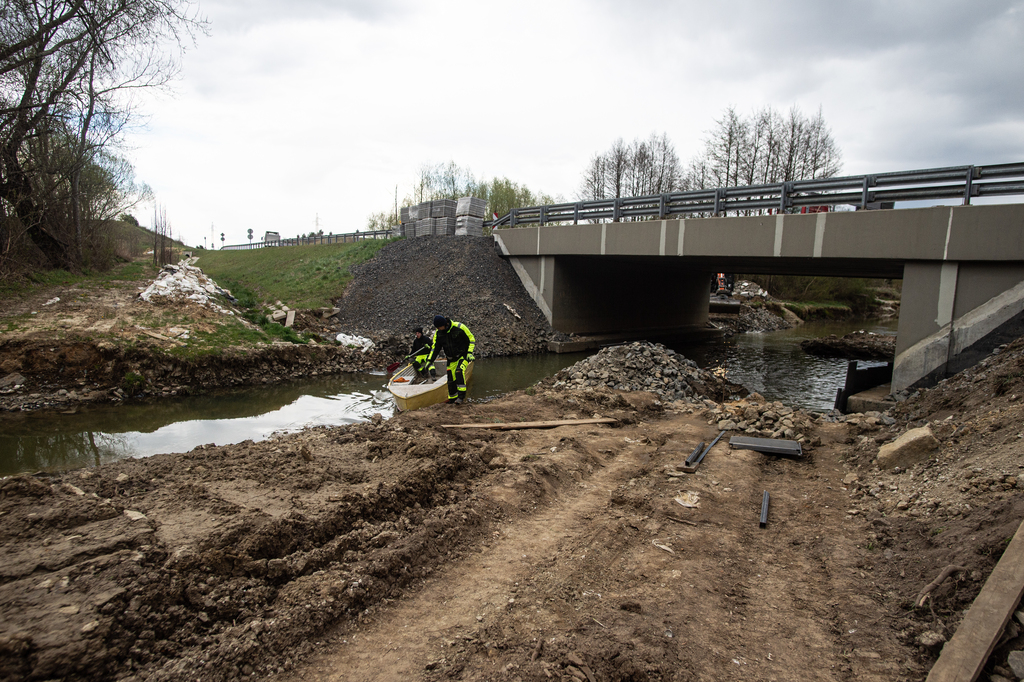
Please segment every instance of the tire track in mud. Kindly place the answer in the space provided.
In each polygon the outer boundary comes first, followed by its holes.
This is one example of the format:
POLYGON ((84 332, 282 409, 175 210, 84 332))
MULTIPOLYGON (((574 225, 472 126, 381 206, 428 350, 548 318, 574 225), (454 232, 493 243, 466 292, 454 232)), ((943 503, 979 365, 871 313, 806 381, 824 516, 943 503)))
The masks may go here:
POLYGON ((422 672, 438 665, 446 641, 473 639, 475 632, 509 608, 512 588, 554 561, 558 548, 592 524, 591 515, 607 506, 610 495, 621 478, 637 465, 635 451, 618 454, 569 492, 563 486, 560 498, 527 518, 500 527, 494 533, 494 543, 480 552, 431 576, 414 595, 379 613, 376 621, 367 627, 346 632, 335 643, 335 650, 311 660, 300 669, 276 678, 280 682, 307 680, 315 682, 365 682, 419 678, 422 672))

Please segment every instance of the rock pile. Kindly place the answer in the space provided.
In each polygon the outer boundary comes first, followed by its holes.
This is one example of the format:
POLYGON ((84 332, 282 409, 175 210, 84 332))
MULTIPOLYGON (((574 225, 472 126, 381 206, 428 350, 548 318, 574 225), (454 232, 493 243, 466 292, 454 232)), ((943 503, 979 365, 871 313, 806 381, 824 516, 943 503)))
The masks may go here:
POLYGON ((353 278, 344 296, 334 302, 339 309, 335 331, 368 337, 379 344, 397 336, 401 340, 397 345, 406 348, 412 339, 412 328, 419 327, 432 334, 432 319, 437 313, 468 325, 477 339, 476 357, 498 356, 547 351, 547 340, 568 338, 554 332, 535 302, 530 298, 509 262, 500 256, 490 238, 425 236, 420 238, 399 240, 384 247, 369 261, 353 269, 353 278))
POLYGON ((596 354, 560 371, 547 381, 553 382, 553 389, 570 389, 605 388, 630 391, 649 391, 668 401, 682 400, 690 402, 698 402, 706 398, 716 401, 732 398, 738 399, 747 392, 743 387, 728 381, 712 371, 698 368, 695 362, 662 345, 645 342, 635 342, 630 344, 606 348, 596 354))
POLYGON ((839 337, 833 334, 826 337, 801 341, 801 348, 807 353, 822 357, 832 357, 861 360, 892 361, 895 356, 896 336, 879 334, 862 330, 839 337))
POLYGON ((757 393, 751 395, 744 401, 726 405, 719 405, 708 409, 704 414, 710 424, 716 425, 719 430, 740 432, 753 437, 771 438, 793 440, 803 443, 809 441, 805 436, 818 416, 788 407, 779 402, 769 402, 757 393))

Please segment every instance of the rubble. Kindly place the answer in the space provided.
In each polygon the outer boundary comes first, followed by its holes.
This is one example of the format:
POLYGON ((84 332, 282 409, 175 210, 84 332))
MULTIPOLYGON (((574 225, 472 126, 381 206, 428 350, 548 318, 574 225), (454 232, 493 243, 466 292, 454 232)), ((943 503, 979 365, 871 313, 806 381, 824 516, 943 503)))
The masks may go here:
POLYGON ((717 400, 738 399, 747 392, 743 387, 728 381, 713 370, 700 369, 695 362, 660 344, 645 342, 635 342, 630 344, 605 348, 596 354, 560 371, 549 380, 555 389, 583 389, 608 388, 627 391, 649 391, 668 401, 701 402, 705 397, 717 400))
POLYGON ((184 259, 176 265, 169 264, 165 266, 157 277, 139 296, 142 301, 151 302, 161 298, 175 301, 188 300, 226 315, 235 315, 233 311, 217 302, 220 297, 234 302, 234 298, 229 291, 219 286, 198 268, 191 265, 192 259, 184 259))
POLYGON ((815 339, 808 339, 801 342, 801 347, 806 353, 821 357, 844 358, 854 360, 867 360, 892 361, 895 356, 896 336, 865 331, 861 330, 839 337, 833 334, 828 336, 815 339))

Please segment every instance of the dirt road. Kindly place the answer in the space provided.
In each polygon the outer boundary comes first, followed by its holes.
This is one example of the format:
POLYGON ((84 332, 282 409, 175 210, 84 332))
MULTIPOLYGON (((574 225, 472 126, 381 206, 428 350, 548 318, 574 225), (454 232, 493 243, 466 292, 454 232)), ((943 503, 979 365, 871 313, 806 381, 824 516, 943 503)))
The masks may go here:
POLYGON ((669 414, 653 421, 615 429, 564 429, 523 434, 522 452, 544 452, 542 465, 503 475, 486 494, 488 505, 516 506, 515 518, 496 524, 465 560, 443 567, 397 603, 381 606, 361 624, 340 628, 310 663, 280 679, 334 681, 420 679, 570 679, 576 669, 597 679, 891 679, 920 670, 913 653, 878 625, 887 620, 884 594, 874 582, 867 544, 868 522, 846 514, 848 500, 841 484, 843 469, 830 448, 817 448, 807 461, 776 460, 720 442, 693 476, 669 477, 662 470, 685 459, 694 444, 715 435, 708 425, 685 414, 669 414), (768 528, 759 528, 762 492, 771 492, 768 528), (685 493, 696 493, 699 508, 685 508, 675 500, 685 493))

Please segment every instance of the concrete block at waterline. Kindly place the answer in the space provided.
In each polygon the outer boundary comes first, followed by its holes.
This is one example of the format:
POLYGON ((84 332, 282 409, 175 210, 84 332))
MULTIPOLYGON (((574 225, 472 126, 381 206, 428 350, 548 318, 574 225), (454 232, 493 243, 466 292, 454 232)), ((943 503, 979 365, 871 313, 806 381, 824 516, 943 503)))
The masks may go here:
POLYGON ((941 445, 932 432, 929 426, 909 430, 894 441, 880 446, 876 461, 880 469, 890 469, 896 467, 907 468, 928 459, 941 445))
POLYGON ((294 323, 295 317, 295 311, 290 309, 287 313, 286 320, 284 324, 285 327, 292 327, 294 323))

